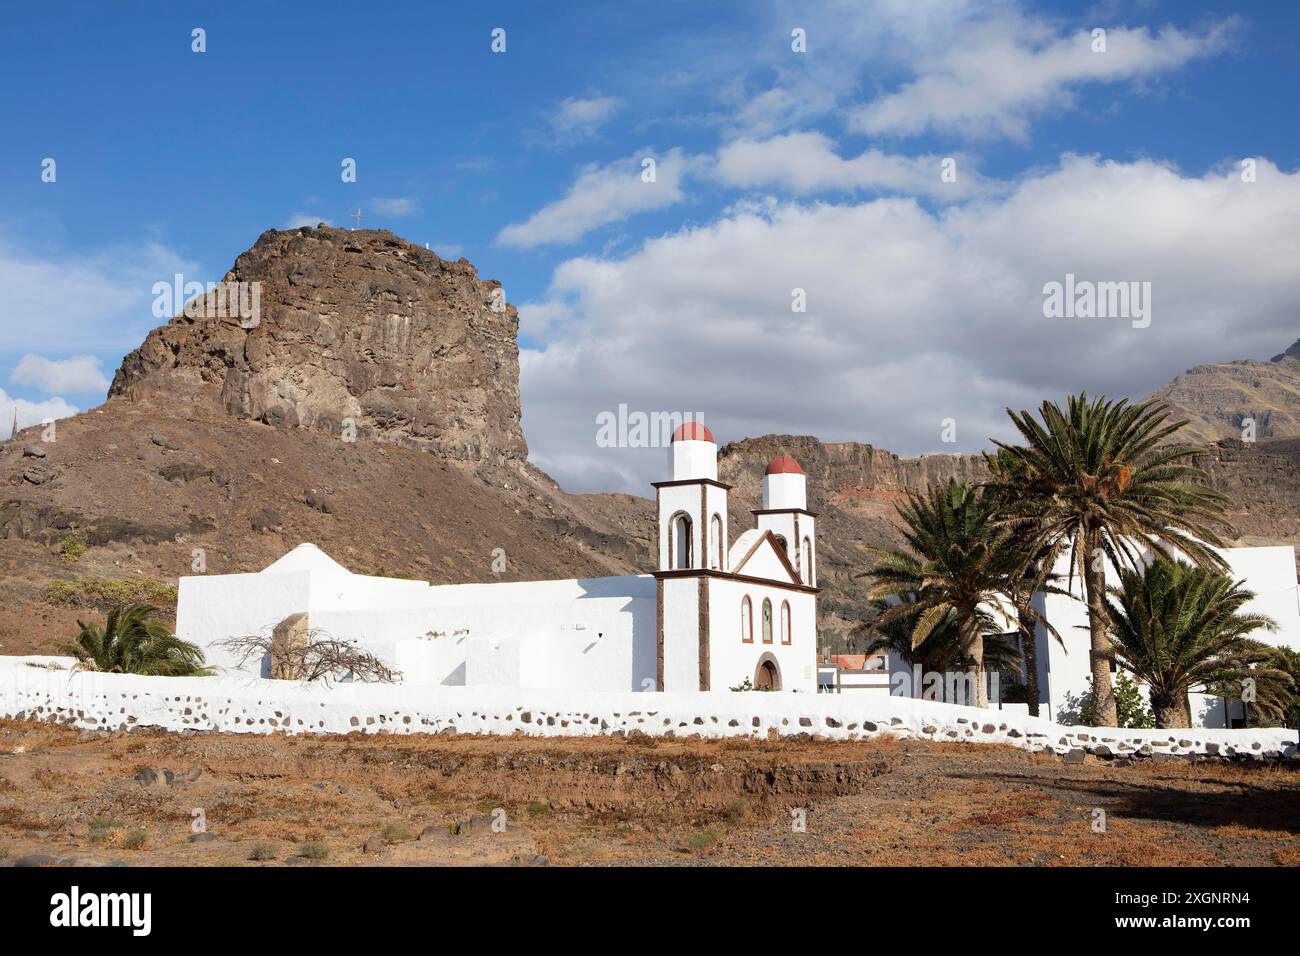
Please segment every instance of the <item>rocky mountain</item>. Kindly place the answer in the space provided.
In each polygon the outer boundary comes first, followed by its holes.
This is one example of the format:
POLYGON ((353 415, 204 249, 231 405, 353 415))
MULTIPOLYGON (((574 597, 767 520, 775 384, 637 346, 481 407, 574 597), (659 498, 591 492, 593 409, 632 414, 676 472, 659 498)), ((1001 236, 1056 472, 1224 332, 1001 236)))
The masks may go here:
MULTIPOLYGON (((104 405, 58 423, 53 443, 32 427, 0 449, 0 653, 28 653, 75 633, 76 620, 125 595, 167 604, 177 578, 203 567, 215 573, 259 570, 302 541, 313 541, 354 571, 419 577, 440 583, 635 573, 651 570, 654 506, 648 498, 607 494, 570 495, 528 462, 519 409, 517 318, 466 260, 450 263, 385 231, 314 228, 267 232, 233 264, 227 282, 262 282, 259 321, 183 313, 151 333, 123 362, 104 405)), ((907 459, 862 443, 824 443, 808 436, 765 436, 732 443, 720 450, 720 477, 733 485, 732 518, 745 528, 759 504, 762 468, 779 453, 794 454, 809 475, 810 509, 818 513, 823 636, 828 640, 848 638, 862 613, 861 571, 871 564, 867 547, 899 544, 895 507, 908 491, 952 477, 978 480, 985 472, 979 455, 931 455, 907 459)), ((1265 439, 1252 443, 1220 441, 1204 457, 1213 482, 1243 504, 1233 516, 1243 543, 1300 542, 1300 440, 1265 439)), ((1298 358, 1288 355, 1262 365, 1290 375, 1298 358)), ((1208 417, 1207 393, 1182 405, 1208 417)))
POLYGON ((239 304, 251 307, 253 283, 257 283, 259 314, 251 322, 213 293, 150 334, 139 348, 124 358, 108 396, 190 403, 274 425, 339 433, 349 421, 357 435, 425 449, 445 458, 501 461, 526 459, 527 447, 521 430, 516 309, 505 303, 499 282, 481 280, 467 260, 451 262, 382 230, 349 231, 323 226, 265 233, 237 260, 222 282, 250 284, 239 304))
POLYGON ((1247 419, 1253 420, 1255 439, 1300 438, 1300 339, 1289 348, 1266 362, 1247 360, 1198 366, 1182 374, 1150 396, 1169 404, 1175 418, 1188 423, 1185 433, 1202 442, 1244 438, 1243 427, 1247 419))

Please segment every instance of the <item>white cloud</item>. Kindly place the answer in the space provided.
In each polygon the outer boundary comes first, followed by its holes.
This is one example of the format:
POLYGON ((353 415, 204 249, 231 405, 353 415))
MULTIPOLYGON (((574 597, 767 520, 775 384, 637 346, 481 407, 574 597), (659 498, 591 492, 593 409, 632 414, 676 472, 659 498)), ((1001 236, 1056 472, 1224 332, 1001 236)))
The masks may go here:
POLYGON ((79 409, 58 396, 41 402, 35 402, 10 396, 0 388, 0 437, 8 440, 16 412, 19 429, 26 428, 51 419, 59 419, 69 417, 78 413, 79 409))
POLYGON ((1196 59, 1222 52, 1241 26, 1235 18, 1224 19, 1200 35, 1170 27, 1159 29, 1115 27, 1106 30, 1106 51, 1095 53, 1090 29, 1060 36, 1042 21, 1016 15, 999 17, 972 26, 951 48, 922 58, 916 65, 916 79, 850 113, 849 128, 862 133, 912 135, 932 129, 952 131, 980 138, 1001 137, 1025 140, 1031 119, 1050 111, 1072 107, 1074 89, 1084 84, 1140 79, 1179 68, 1196 59))
POLYGON ((134 348, 157 323, 151 313, 153 283, 160 281, 171 282, 175 272, 197 280, 201 274, 198 265, 159 243, 118 244, 93 253, 32 253, 5 238, 0 238, 0 289, 4 290, 5 319, 0 325, 0 352, 98 351, 134 348))
POLYGON ((395 198, 378 198, 372 199, 370 205, 375 213, 392 218, 402 218, 420 214, 421 208, 419 200, 414 197, 397 197, 395 198))
POLYGON ((300 228, 306 226, 314 227, 322 223, 326 225, 332 225, 331 221, 325 217, 309 213, 299 212, 294 212, 282 227, 285 231, 300 228))
POLYGON ((870 149, 849 160, 837 155, 829 138, 818 132, 798 132, 762 140, 740 139, 725 145, 718 154, 713 176, 727 185, 745 188, 778 186, 798 195, 835 191, 880 190, 927 195, 942 199, 966 198, 986 185, 980 176, 963 157, 901 156, 870 149), (955 178, 949 182, 940 177, 944 159, 954 160, 955 178))
POLYGON ((35 387, 47 394, 66 393, 79 394, 106 393, 110 383, 101 370, 99 358, 87 355, 53 360, 29 352, 21 358, 10 376, 10 381, 15 384, 35 387))
POLYGON ((1008 0, 782 0, 768 5, 768 13, 757 22, 752 42, 738 44, 727 54, 710 41, 711 49, 694 51, 694 55, 704 60, 702 80, 716 90, 722 107, 716 121, 738 135, 762 138, 793 127, 805 128, 856 99, 868 69, 873 83, 915 61, 963 42, 970 25, 1006 15, 1015 8, 1008 0), (792 52, 790 32, 796 26, 806 31, 807 53, 792 52))
POLYGON ((618 112, 623 102, 617 97, 596 95, 589 97, 570 97, 563 100, 551 118, 551 125, 557 137, 565 139, 579 139, 589 136, 606 123, 618 112))
POLYGON ((573 242, 592 230, 608 224, 623 221, 633 214, 676 204, 683 199, 682 179, 694 161, 684 155, 680 149, 674 149, 662 156, 649 151, 605 166, 587 166, 563 198, 548 204, 521 223, 507 225, 495 239, 500 245, 528 248, 550 243, 573 242), (656 159, 655 182, 644 181, 642 162, 647 157, 656 159))
POLYGON ((983 449, 990 435, 1008 435, 1004 406, 1023 408, 1082 389, 1118 396, 1144 394, 1197 363, 1273 355, 1294 340, 1294 302, 1300 300, 1299 173, 1286 174, 1261 161, 1257 183, 1243 184, 1235 168, 1195 177, 1155 162, 1116 163, 1070 156, 999 194, 931 213, 910 199, 882 198, 856 203, 741 205, 711 224, 652 239, 624 258, 571 258, 556 269, 541 317, 573 313, 541 347, 520 354, 529 446, 572 491, 600 487, 592 475, 635 474, 623 488, 640 493, 663 472, 665 451, 596 447, 595 414, 626 402, 631 410, 700 412, 722 441, 775 432, 814 434, 826 440, 859 440, 908 454, 983 449), (1136 329, 1125 319, 1046 319, 1042 287, 1068 274, 1096 281, 1151 281, 1154 313, 1150 328, 1136 329), (957 420, 957 445, 941 443, 942 420, 957 420), (807 313, 791 312, 791 293, 798 287, 807 292, 807 313))

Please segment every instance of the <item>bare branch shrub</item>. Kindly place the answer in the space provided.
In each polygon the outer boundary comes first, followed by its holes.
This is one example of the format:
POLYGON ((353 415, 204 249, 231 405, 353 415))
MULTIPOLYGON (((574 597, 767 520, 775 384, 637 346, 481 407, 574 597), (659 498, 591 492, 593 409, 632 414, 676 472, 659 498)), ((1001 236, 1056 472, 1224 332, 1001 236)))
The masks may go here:
POLYGON ((305 643, 275 645, 274 636, 256 634, 228 638, 215 642, 215 646, 223 647, 238 657, 241 667, 249 661, 274 654, 296 679, 307 681, 338 681, 350 675, 357 681, 393 683, 401 679, 401 673, 394 670, 377 657, 357 647, 355 643, 334 639, 321 629, 310 629, 305 643))

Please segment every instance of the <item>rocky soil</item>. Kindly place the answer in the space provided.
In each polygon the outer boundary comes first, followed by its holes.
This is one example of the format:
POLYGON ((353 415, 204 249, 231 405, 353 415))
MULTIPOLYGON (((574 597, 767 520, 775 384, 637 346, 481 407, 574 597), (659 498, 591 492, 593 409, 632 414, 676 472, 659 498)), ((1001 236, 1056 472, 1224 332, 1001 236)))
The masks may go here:
POLYGON ((1210 865, 1293 866, 1300 864, 1300 827, 1293 819, 1300 783, 1295 764, 1145 762, 1123 766, 1089 757, 1082 763, 1000 747, 881 739, 855 744, 803 740, 741 741, 431 737, 252 738, 235 735, 180 736, 147 731, 104 735, 31 722, 0 721, 0 865, 110 864, 137 865, 924 865, 1210 865), (1093 831, 1098 808, 1105 812, 1105 831, 1093 831))

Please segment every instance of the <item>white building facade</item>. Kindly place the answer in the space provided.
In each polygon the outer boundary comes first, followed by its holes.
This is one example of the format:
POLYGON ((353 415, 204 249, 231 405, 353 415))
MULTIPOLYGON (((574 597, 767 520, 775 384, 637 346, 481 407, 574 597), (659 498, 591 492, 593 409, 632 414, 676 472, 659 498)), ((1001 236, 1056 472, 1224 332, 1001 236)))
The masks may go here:
POLYGON ((177 636, 200 645, 211 665, 269 678, 269 659, 242 661, 221 641, 249 635, 266 635, 289 616, 305 612, 310 631, 354 643, 384 661, 411 685, 492 686, 621 691, 704 691, 746 687, 815 693, 817 608, 815 515, 806 509, 805 475, 793 459, 782 455, 769 464, 763 483, 763 508, 755 513, 758 526, 730 539, 726 486, 717 480, 717 445, 704 425, 688 422, 673 433, 670 480, 657 483, 657 569, 653 574, 586 579, 432 586, 425 582, 353 574, 311 544, 302 544, 259 573, 181 577, 177 613, 177 636))
MULTIPOLYGON (((1063 724, 1076 723, 1078 704, 1088 693, 1090 676, 1088 616, 1081 581, 1076 573, 1069 594, 1038 594, 1034 608, 1055 627, 1062 640, 1058 642, 1039 625, 1036 636, 1041 715, 1063 724)), ((1228 565, 1227 573, 1255 595, 1241 612, 1265 614, 1277 624, 1276 632, 1256 631, 1251 636, 1262 643, 1300 651, 1300 590, 1297 586, 1296 555, 1293 546, 1214 548, 1228 565)), ((1245 713, 1241 702, 1194 692, 1189 695, 1191 726, 1213 728, 1244 726, 1245 713)), ((1054 571, 1060 576, 1059 588, 1066 589, 1069 556, 1063 556, 1054 571)), ((1119 577, 1107 562, 1107 587, 1119 585, 1119 577)))

